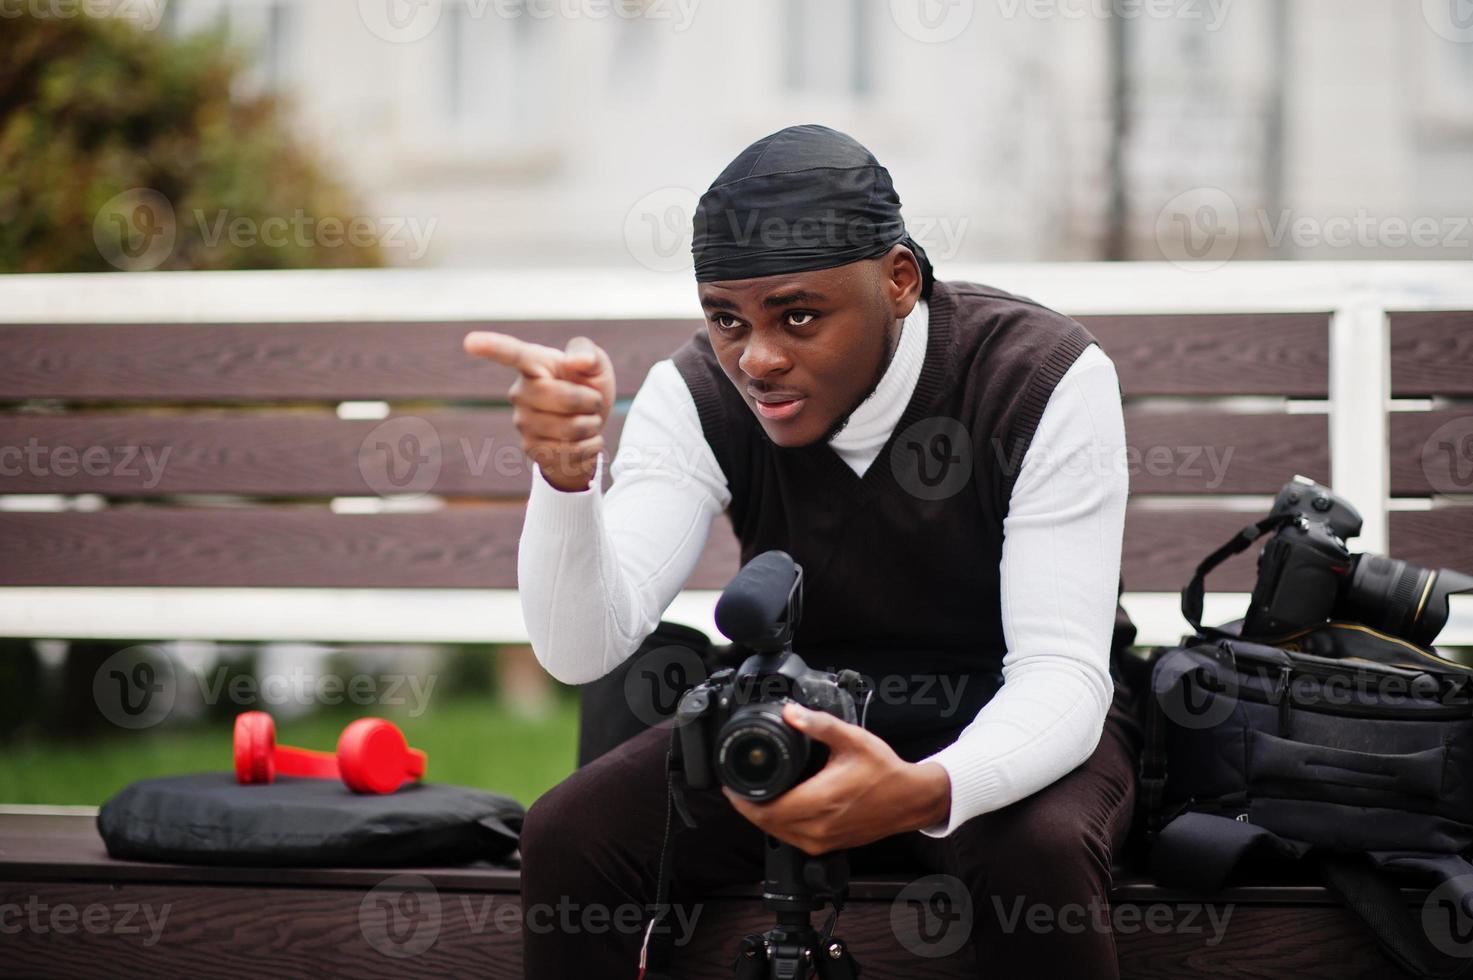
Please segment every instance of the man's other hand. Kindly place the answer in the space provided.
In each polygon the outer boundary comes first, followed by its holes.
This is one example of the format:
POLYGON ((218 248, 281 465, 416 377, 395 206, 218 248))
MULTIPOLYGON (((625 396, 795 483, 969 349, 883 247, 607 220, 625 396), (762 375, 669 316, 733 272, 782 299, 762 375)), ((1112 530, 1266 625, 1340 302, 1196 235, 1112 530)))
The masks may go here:
POLYGON ((950 813, 950 783, 948 774, 937 762, 911 763, 902 760, 887 743, 874 734, 822 711, 813 711, 791 703, 784 708, 784 721, 831 749, 827 764, 815 775, 774 800, 756 803, 723 789, 733 806, 763 831, 812 855, 863 845, 893 834, 929 827, 945 821, 950 813))

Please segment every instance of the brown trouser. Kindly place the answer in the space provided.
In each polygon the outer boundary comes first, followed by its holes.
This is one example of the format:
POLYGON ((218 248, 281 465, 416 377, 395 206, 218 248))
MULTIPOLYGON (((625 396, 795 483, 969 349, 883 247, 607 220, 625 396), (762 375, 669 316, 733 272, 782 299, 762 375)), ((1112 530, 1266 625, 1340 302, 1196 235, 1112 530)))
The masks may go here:
MULTIPOLYGON (((980 978, 1116 978, 1118 971, 1107 903, 1112 852, 1124 842, 1134 807, 1138 729, 1118 691, 1098 747, 1082 765, 1030 797, 967 821, 945 839, 913 832, 890 837, 850 854, 855 872, 903 871, 914 876, 947 875, 946 886, 968 892, 972 916, 970 934, 980 978)), ((635 977, 642 935, 654 898, 666 812, 665 762, 670 733, 652 728, 579 770, 536 802, 528 813, 522 838, 525 977, 537 980, 635 977)), ((687 792, 687 801, 697 826, 676 835, 672 862, 674 902, 694 902, 711 889, 761 880, 763 836, 717 792, 687 792)), ((916 934, 898 937, 902 943, 947 942, 944 919, 930 925, 918 920, 916 934)), ((676 946, 687 940, 679 916, 667 916, 676 946)), ((896 746, 902 757, 914 758, 918 753, 896 746)))

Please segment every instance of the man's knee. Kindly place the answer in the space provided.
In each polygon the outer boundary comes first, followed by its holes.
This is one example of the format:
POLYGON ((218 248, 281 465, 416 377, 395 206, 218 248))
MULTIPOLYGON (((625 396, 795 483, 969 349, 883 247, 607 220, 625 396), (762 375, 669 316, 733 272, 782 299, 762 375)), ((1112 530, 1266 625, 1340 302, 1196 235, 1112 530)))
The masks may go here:
POLYGON ((1111 864, 1110 845, 1087 811, 1065 799, 1051 799, 1046 795, 1038 795, 1012 807, 996 828, 992 852, 1001 866, 992 871, 996 877, 1027 881, 1092 881, 1101 885, 1107 882, 1111 864))

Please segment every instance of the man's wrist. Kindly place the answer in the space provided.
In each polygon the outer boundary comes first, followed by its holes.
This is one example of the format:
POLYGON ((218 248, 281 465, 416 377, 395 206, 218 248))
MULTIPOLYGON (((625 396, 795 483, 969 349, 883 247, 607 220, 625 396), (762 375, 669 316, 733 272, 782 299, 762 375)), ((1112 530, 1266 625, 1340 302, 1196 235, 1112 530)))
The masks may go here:
POLYGON ((941 764, 933 761, 908 764, 910 789, 908 793, 916 803, 907 829, 921 829, 948 823, 951 810, 951 786, 949 773, 941 764))

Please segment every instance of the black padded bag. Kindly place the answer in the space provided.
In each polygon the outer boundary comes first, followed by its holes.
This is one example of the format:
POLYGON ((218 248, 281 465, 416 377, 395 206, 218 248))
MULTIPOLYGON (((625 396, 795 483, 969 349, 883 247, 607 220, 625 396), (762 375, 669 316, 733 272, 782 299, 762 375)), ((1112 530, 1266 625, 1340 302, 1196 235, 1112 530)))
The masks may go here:
POLYGON ((98 815, 98 828, 110 856, 120 859, 194 864, 295 867, 430 866, 462 864, 480 860, 507 864, 516 848, 524 814, 522 804, 496 793, 449 785, 413 784, 387 795, 355 794, 336 780, 281 777, 266 785, 239 785, 232 773, 202 773, 141 780, 124 788, 104 804, 98 815))

